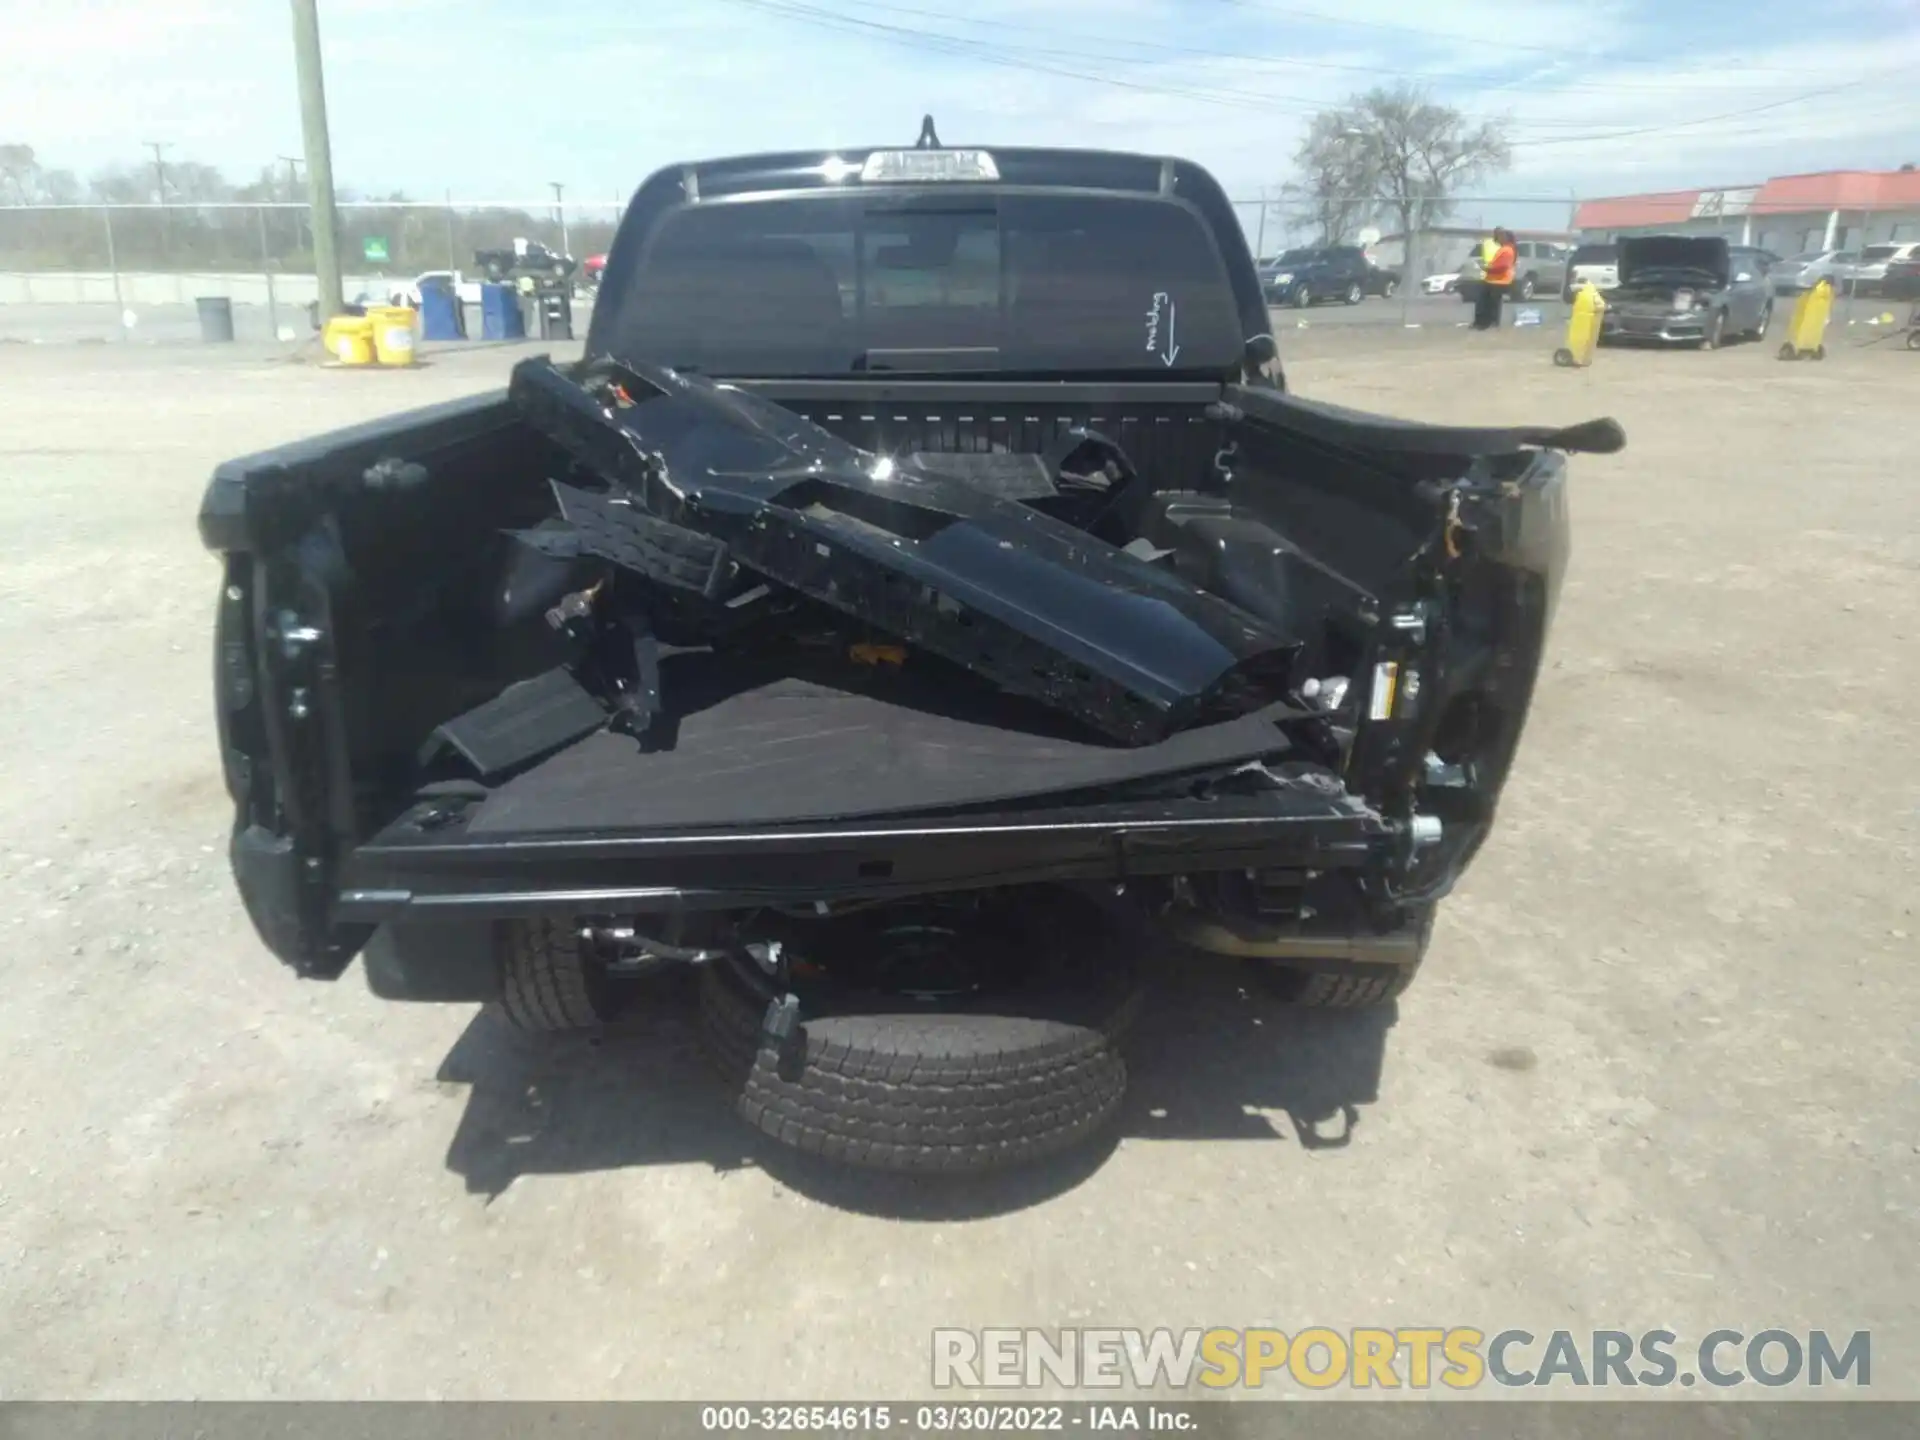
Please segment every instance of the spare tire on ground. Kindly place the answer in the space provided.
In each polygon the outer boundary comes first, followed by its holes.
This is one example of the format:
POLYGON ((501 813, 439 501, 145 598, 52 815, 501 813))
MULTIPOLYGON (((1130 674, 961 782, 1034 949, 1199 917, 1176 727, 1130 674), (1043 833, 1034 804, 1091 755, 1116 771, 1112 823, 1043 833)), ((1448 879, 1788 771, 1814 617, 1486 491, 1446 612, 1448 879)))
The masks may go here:
POLYGON ((737 1113, 767 1135, 800 1150, 871 1169, 932 1172, 981 1171, 1037 1161, 1092 1137, 1117 1114, 1127 1075, 1116 1044, 1140 1006, 1140 977, 1130 948, 1099 915, 1070 896, 1045 892, 1020 902, 994 901, 878 908, 839 920, 790 922, 780 942, 779 977, 743 955, 702 967, 701 1033, 731 1086, 738 1086, 737 1113), (779 1015, 790 992, 800 1004, 784 1037, 768 1030, 770 1007, 779 1015))

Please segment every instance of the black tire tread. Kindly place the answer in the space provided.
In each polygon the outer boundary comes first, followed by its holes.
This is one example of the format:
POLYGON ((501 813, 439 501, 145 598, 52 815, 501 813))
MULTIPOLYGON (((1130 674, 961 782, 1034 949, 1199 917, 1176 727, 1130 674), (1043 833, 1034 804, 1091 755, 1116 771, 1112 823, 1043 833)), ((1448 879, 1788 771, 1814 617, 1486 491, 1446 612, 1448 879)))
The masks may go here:
POLYGON ((497 943, 501 961, 501 1000, 503 1010, 515 1026, 528 1032, 555 1033, 594 1028, 609 1019, 598 1002, 581 953, 577 927, 569 921, 542 918, 504 922, 498 932, 497 943))
POLYGON ((730 1084, 741 1087, 735 1110, 754 1128, 798 1150, 865 1168, 919 1172, 978 1171, 1025 1163, 1060 1152, 1092 1136, 1117 1112, 1126 1084, 1126 1065, 1111 1043, 1138 1011, 1139 989, 1131 986, 1108 1020, 1096 1027, 1036 1022, 1019 1025, 1013 1046, 996 1045, 988 1038, 1006 1028, 998 1017, 949 1014, 933 1027, 917 1016, 847 1015, 808 1021, 784 1054, 760 1033, 772 989, 729 962, 715 962, 703 970, 700 995, 701 1029, 708 1051, 730 1084))

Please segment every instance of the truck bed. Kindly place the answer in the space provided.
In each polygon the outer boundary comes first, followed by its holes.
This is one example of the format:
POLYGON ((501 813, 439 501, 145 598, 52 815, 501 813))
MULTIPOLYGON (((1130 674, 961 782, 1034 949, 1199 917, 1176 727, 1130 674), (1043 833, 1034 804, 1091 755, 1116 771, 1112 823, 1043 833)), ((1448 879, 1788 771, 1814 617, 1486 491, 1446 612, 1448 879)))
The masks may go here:
POLYGON ((1276 723, 1293 713, 1285 705, 1183 732, 1150 747, 1119 747, 1073 730, 1034 705, 909 674, 889 675, 870 692, 847 677, 801 678, 705 651, 670 656, 663 666, 663 690, 673 710, 649 735, 649 749, 630 736, 600 730, 497 786, 466 823, 469 835, 522 836, 630 829, 761 826, 1017 804, 1283 754, 1290 744, 1276 723))

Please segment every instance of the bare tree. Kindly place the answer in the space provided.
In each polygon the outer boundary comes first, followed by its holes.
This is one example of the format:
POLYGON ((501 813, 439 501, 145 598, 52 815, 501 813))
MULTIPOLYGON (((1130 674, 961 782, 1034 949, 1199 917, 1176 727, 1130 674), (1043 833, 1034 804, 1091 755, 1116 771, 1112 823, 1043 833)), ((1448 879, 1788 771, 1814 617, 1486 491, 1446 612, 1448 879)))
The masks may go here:
POLYGON ((1324 242, 1344 240, 1360 222, 1376 216, 1396 222, 1404 243, 1403 284, 1414 281, 1415 238, 1420 230, 1447 217, 1461 190, 1509 167, 1512 150, 1505 120, 1473 124, 1458 111, 1429 99, 1416 85, 1404 84, 1373 89, 1313 118, 1295 157, 1301 178, 1289 189, 1307 200, 1324 242))
POLYGON ((0 204, 25 205, 33 203, 40 198, 41 174, 34 150, 31 146, 14 143, 0 144, 0 204))
POLYGON ((1320 244, 1343 244, 1377 208, 1378 188, 1371 149, 1366 143, 1366 135, 1346 108, 1318 113, 1313 118, 1293 157, 1299 178, 1282 187, 1282 193, 1303 202, 1320 244))

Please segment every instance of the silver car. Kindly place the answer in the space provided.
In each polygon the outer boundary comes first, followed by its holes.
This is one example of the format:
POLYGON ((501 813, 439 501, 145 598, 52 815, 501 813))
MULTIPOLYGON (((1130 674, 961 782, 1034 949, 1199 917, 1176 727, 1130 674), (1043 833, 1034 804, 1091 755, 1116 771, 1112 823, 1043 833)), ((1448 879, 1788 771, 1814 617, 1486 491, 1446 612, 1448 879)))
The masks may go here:
POLYGON ((1855 264, 1859 258, 1857 252, 1817 249, 1777 262, 1769 272, 1769 278, 1776 294, 1794 294, 1812 288, 1824 279, 1839 285, 1840 267, 1855 264))

